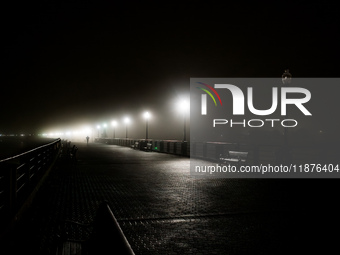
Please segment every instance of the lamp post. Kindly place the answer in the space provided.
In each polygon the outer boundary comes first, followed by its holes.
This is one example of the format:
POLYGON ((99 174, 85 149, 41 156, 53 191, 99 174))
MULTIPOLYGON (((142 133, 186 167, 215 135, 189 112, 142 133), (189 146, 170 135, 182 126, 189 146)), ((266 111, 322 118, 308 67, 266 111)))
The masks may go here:
MULTIPOLYGON (((286 69, 282 75, 282 82, 283 84, 288 86, 292 81, 292 76, 290 72, 289 74, 289 69, 286 69)), ((284 143, 286 147, 288 144, 288 128, 286 127, 284 127, 284 143)))
POLYGON ((106 130, 107 126, 107 125, 105 122, 103 125, 104 130, 103 131, 103 138, 106 138, 107 136, 106 130))
POLYGON ((187 113, 189 109, 190 105, 188 101, 183 99, 184 100, 180 101, 179 106, 179 110, 182 111, 183 111, 183 142, 185 142, 187 140, 186 135, 186 123, 187 113))
POLYGON ((186 138, 186 113, 184 113, 184 124, 183 129, 184 127, 183 132, 183 141, 184 143, 187 139, 186 138))
POLYGON ((126 140, 128 137, 128 125, 130 121, 131 120, 127 117, 125 117, 124 122, 126 125, 126 140))
POLYGON ((290 84, 292 79, 292 75, 289 73, 289 69, 286 69, 282 75, 282 83, 285 84, 290 84))
POLYGON ((113 139, 115 139, 115 127, 117 126, 117 122, 116 121, 112 121, 112 123, 111 123, 113 127, 113 139))
POLYGON ((100 126, 98 124, 97 126, 98 134, 98 138, 100 138, 100 133, 99 135, 100 130, 100 126))
POLYGON ((144 115, 144 117, 146 121, 146 139, 145 139, 147 142, 148 138, 148 121, 150 117, 150 113, 149 112, 145 112, 144 115))
MULTIPOLYGON (((288 143, 288 128, 286 127, 284 127, 284 145, 282 148, 280 161, 284 163, 285 164, 289 164, 291 161, 290 148, 289 150, 288 143)), ((292 80, 292 75, 290 74, 288 69, 286 69, 282 75, 282 81, 283 85, 289 86, 291 84, 292 80)), ((288 111, 286 109, 286 117, 288 111)))

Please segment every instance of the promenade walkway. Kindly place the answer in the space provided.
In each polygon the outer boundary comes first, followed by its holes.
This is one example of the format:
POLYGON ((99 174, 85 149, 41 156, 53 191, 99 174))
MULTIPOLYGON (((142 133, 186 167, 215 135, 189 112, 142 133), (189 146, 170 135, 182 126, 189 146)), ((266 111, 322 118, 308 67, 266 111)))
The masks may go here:
MULTIPOLYGON (((161 153, 138 151, 130 148, 111 145, 91 143, 75 143, 78 148, 78 157, 76 166, 58 161, 47 180, 39 191, 30 211, 4 246, 12 250, 11 254, 54 254, 62 230, 67 220, 92 224, 99 204, 106 200, 112 209, 135 254, 287 254, 322 249, 325 253, 332 243, 328 233, 330 223, 335 224, 334 218, 335 211, 320 197, 313 187, 320 187, 321 180, 231 179, 200 179, 191 176, 189 172, 190 158, 161 153), (314 218, 329 215, 327 219, 314 218), (310 192, 308 196, 304 192, 310 192)), ((69 234, 76 238, 86 238, 86 234, 78 229, 70 229, 69 234)), ((324 187, 334 183, 323 179, 324 187)))

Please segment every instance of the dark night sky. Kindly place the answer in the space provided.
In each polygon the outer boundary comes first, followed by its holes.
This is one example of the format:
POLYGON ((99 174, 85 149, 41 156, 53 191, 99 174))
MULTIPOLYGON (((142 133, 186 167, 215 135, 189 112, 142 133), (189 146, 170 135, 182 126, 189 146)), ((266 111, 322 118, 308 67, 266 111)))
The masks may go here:
POLYGON ((323 1, 316 5, 306 5, 283 2, 262 6, 255 4, 249 6, 243 3, 212 7, 194 4, 185 6, 177 5, 160 8, 130 2, 126 4, 116 5, 83 4, 79 3, 63 5, 56 2, 31 6, 9 6, 3 23, 2 40, 6 45, 2 47, 3 69, 0 106, 1 110, 0 133, 39 133, 55 125, 61 127, 81 122, 93 124, 127 114, 134 118, 145 109, 150 110, 158 121, 157 128, 165 132, 173 124, 178 126, 178 115, 172 109, 175 99, 189 93, 190 77, 280 77, 285 68, 289 68, 294 77, 339 77, 339 23, 338 14, 334 6, 323 1))

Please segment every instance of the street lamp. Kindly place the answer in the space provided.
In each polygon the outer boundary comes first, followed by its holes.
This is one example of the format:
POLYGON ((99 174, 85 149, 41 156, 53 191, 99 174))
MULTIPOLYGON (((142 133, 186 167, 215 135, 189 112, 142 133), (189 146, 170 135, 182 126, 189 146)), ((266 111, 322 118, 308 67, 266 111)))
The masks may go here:
POLYGON ((285 84, 290 84, 292 79, 292 75, 289 73, 289 69, 286 69, 282 75, 282 83, 285 84))
POLYGON ((146 121, 146 142, 148 139, 148 121, 150 117, 151 116, 149 112, 145 112, 144 115, 144 117, 146 121))
POLYGON ((180 111, 183 111, 183 123, 184 121, 183 130, 183 142, 187 140, 186 137, 186 120, 188 111, 190 108, 190 104, 188 100, 182 99, 179 103, 179 105, 178 106, 180 111))
POLYGON ((103 123, 103 129, 104 127, 103 134, 103 138, 106 138, 107 136, 106 130, 107 126, 107 124, 105 123, 103 123))
MULTIPOLYGON (((281 160, 284 164, 288 164, 291 162, 291 158, 290 151, 288 145, 288 127, 284 127, 284 145, 282 148, 281 157, 280 162, 281 160)), ((292 81, 292 75, 290 74, 288 69, 286 69, 282 75, 282 84, 288 86, 292 81)), ((287 113, 286 111, 286 115, 287 117, 287 113)))
POLYGON ((126 140, 128 137, 128 124, 130 123, 130 119, 127 117, 125 117, 124 122, 126 125, 126 140))
MULTIPOLYGON (((289 69, 286 69, 282 75, 282 82, 283 84, 288 86, 292 81, 292 76, 290 72, 289 74, 289 69)), ((284 129, 284 141, 286 147, 288 144, 288 129, 286 126, 284 129)), ((287 114, 286 115, 287 117, 287 114)))
POLYGON ((98 136, 99 139, 100 135, 99 133, 100 131, 100 126, 98 125, 97 124, 98 136))
POLYGON ((117 125, 117 121, 112 121, 112 123, 111 123, 113 127, 113 139, 115 139, 115 128, 117 125))

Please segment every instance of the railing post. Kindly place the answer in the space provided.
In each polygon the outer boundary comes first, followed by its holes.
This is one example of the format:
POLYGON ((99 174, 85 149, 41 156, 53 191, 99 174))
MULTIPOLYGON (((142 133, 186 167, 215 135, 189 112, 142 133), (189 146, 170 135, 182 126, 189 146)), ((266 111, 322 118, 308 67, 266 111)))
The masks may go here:
POLYGON ((25 163, 24 168, 25 176, 26 188, 26 192, 30 192, 32 188, 31 186, 30 177, 30 172, 29 157, 24 157, 24 165, 25 163))
POLYGON ((9 168, 9 212, 11 216, 11 217, 15 215, 17 204, 17 167, 14 165, 10 165, 9 168))
POLYGON ((0 192, 3 192, 3 198, 0 202, 0 215, 1 235, 2 233, 2 226, 13 223, 10 222, 17 220, 14 218, 21 210, 34 189, 38 182, 40 177, 45 174, 47 169, 52 161, 54 156, 56 156, 59 150, 61 143, 60 139, 52 143, 35 149, 4 160, 0 160, 1 173, 0 176, 1 188, 0 192), (38 162, 40 159, 41 161, 39 166, 40 168, 44 164, 43 168, 37 174, 38 162), (34 180, 30 179, 32 174, 36 174, 34 180), (22 189, 18 195, 18 190, 19 184, 22 189), (17 182, 20 175, 20 183, 17 182))
POLYGON ((4 195, 3 196, 2 206, 1 213, 1 219, 0 217, 1 224, 7 224, 7 220, 8 218, 12 213, 12 184, 12 166, 10 165, 5 164, 1 167, 3 167, 2 172, 3 170, 3 181, 2 179, 3 185, 3 189, 2 191, 4 195))

